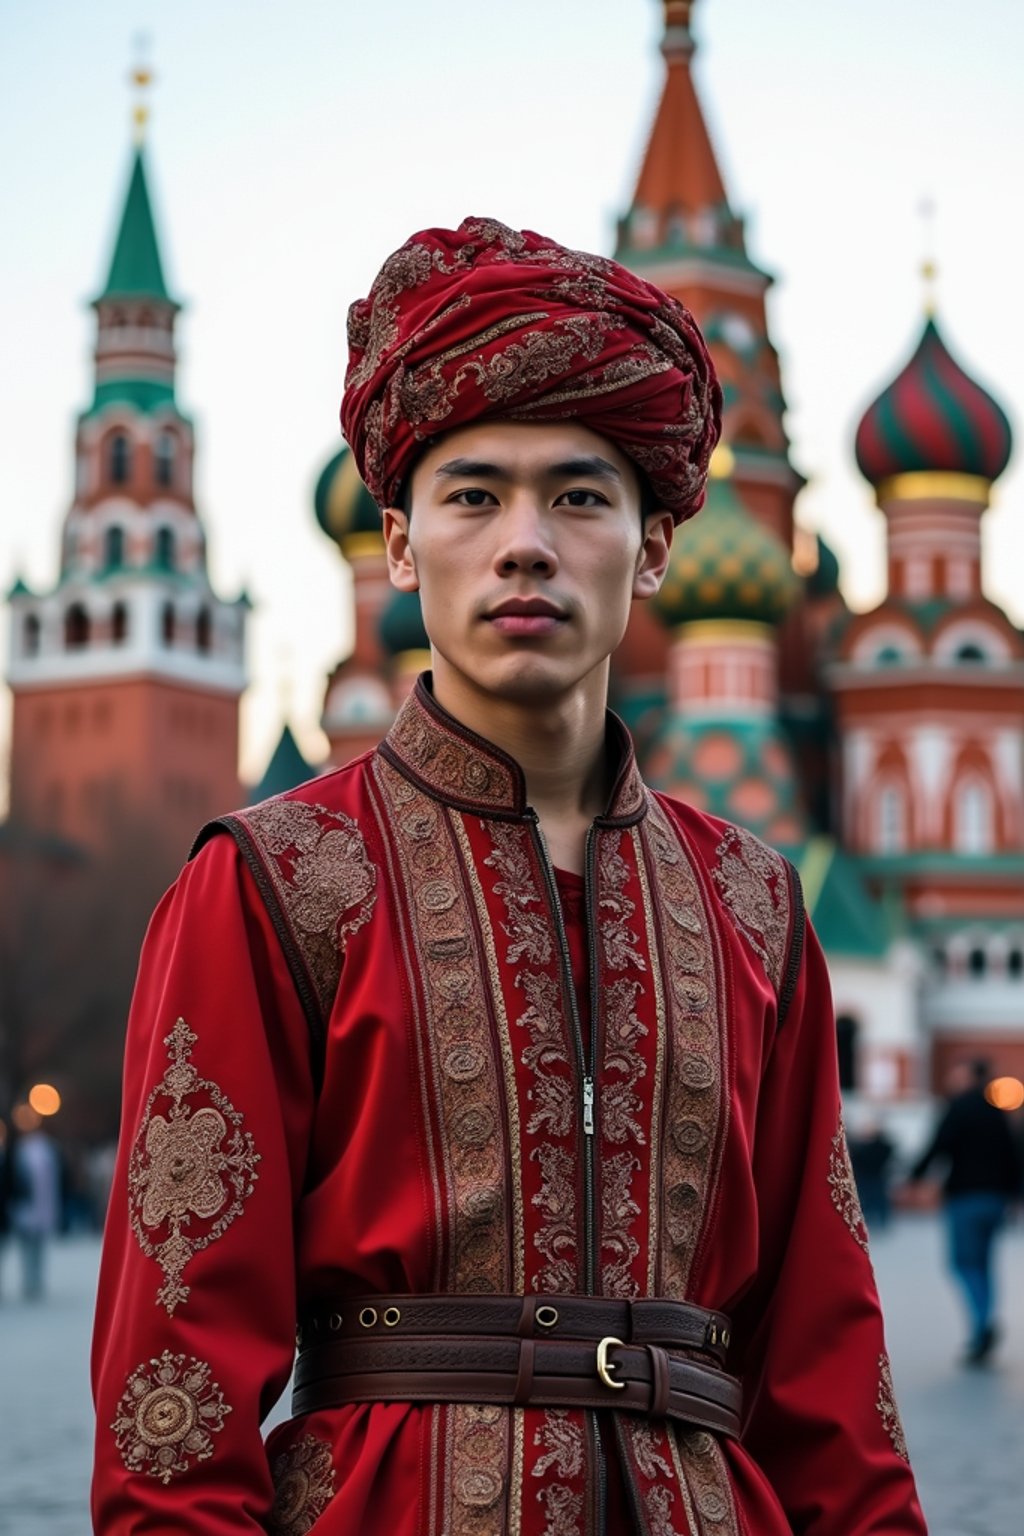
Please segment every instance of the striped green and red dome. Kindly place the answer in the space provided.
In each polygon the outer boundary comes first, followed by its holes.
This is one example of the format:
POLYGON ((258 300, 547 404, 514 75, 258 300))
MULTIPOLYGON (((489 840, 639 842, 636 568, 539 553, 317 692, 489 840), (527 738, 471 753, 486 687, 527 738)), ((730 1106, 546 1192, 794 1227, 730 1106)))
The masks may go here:
POLYGON ((963 474, 994 481, 1006 467, 1012 447, 1010 422, 999 404, 957 364, 944 343, 934 319, 929 316, 916 351, 904 369, 867 410, 858 427, 855 442, 856 462, 867 480, 876 486, 890 477, 915 472, 941 472, 963 474))

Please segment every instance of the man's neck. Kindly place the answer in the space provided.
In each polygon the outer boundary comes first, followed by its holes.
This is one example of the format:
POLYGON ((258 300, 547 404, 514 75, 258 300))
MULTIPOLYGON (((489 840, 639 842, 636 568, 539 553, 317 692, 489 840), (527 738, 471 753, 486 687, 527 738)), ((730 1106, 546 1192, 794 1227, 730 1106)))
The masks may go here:
POLYGON ((509 700, 484 692, 435 654, 432 689, 437 702, 455 719, 512 757, 523 770, 529 804, 536 810, 546 831, 552 826, 585 826, 604 810, 610 790, 605 746, 608 667, 598 668, 569 693, 547 702, 509 700))

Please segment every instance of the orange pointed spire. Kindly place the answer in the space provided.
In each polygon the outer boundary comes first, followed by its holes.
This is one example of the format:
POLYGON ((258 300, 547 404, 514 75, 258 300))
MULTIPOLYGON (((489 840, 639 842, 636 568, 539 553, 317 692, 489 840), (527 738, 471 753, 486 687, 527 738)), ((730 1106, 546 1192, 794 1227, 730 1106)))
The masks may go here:
MULTIPOLYGON (((707 222, 727 208, 727 198, 723 181, 691 75, 690 62, 695 46, 689 25, 693 0, 664 0, 665 28, 661 48, 667 67, 664 87, 642 164, 633 201, 633 244, 661 245, 673 234, 672 221, 707 222)), ((692 240, 697 231, 686 231, 692 240)), ((697 236, 693 243, 706 243, 697 236)))

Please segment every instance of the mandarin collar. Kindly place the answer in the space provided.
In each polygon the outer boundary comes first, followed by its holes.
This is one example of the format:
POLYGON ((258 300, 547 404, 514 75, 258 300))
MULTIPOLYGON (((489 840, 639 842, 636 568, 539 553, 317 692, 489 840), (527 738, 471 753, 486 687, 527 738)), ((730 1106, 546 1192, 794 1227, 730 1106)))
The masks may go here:
MULTIPOLYGON (((455 719, 434 698, 430 671, 421 674, 377 751, 429 796, 461 811, 499 818, 518 818, 530 815, 523 770, 511 756, 455 719)), ((605 812, 596 819, 599 826, 624 827, 636 823, 646 814, 647 798, 629 732, 618 716, 607 712, 607 740, 616 766, 613 786, 605 812)))

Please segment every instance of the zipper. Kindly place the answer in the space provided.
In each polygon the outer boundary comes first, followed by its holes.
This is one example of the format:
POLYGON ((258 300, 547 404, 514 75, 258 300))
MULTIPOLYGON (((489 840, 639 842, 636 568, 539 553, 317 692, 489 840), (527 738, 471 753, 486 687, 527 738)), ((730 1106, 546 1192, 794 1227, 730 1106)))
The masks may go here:
MULTIPOLYGON (((595 1198, 595 1151, 597 1096, 597 1057, 599 1026, 599 964, 591 917, 596 861, 596 840, 594 826, 587 829, 584 866, 584 907, 588 947, 591 1020, 589 1054, 585 1052, 564 917, 552 860, 537 813, 530 808, 527 812, 542 868, 549 902, 555 921, 561 963, 562 991, 570 1016, 577 1067, 581 1082, 584 1173, 584 1282, 587 1295, 597 1294, 597 1242, 595 1198)), ((607 1520, 607 1472, 600 1424, 596 1411, 586 1410, 595 1478, 595 1536, 605 1536, 607 1520)))

